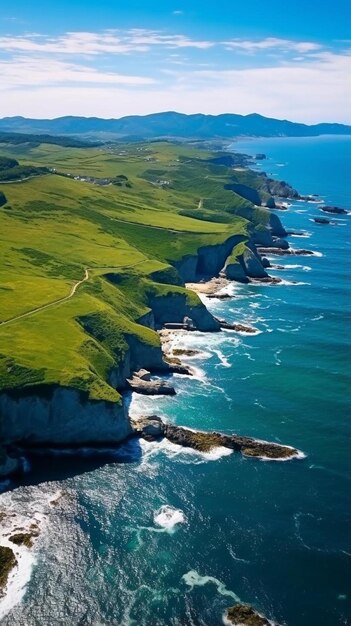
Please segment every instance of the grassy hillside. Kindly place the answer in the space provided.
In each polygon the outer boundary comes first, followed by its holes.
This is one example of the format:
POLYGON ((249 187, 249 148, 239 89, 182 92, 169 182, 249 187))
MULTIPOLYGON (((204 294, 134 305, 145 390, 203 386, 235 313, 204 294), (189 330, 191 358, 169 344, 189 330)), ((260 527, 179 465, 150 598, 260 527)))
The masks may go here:
MULTIPOLYGON (((145 344, 158 345, 158 335, 136 322, 148 309, 149 294, 185 290, 174 284, 179 281, 173 264, 185 255, 195 253, 199 247, 224 241, 233 234, 247 235, 253 223, 264 223, 268 216, 266 210, 254 208, 253 204, 225 187, 233 182, 233 172, 225 166, 211 164, 209 153, 170 143, 135 144, 87 148, 64 147, 52 144, 7 144, 0 144, 0 157, 17 160, 22 168, 36 168, 37 175, 27 180, 0 185, 6 201, 1 208, 0 315, 0 390, 35 385, 58 384, 88 391, 91 398, 118 401, 119 395, 107 382, 113 363, 121 363, 128 348, 128 336, 136 337, 145 344), (108 277, 116 273, 120 279, 111 282, 108 277), (40 175, 40 168, 47 168, 48 174, 40 175)), ((236 171, 235 181, 241 178, 236 171)))

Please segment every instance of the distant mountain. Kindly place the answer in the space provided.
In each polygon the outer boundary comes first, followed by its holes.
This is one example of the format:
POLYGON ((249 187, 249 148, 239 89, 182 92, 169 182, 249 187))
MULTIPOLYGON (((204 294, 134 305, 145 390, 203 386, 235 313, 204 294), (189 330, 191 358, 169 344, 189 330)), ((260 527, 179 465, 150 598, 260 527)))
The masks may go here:
POLYGON ((256 136, 272 137, 285 136, 294 137, 315 136, 325 134, 351 134, 351 126, 334 123, 323 123, 315 125, 308 125, 265 117, 255 113, 245 116, 234 114, 208 115, 200 114, 187 115, 175 112, 164 112, 141 116, 129 116, 118 119, 105 119, 94 117, 87 118, 83 117, 66 116, 54 119, 32 119, 21 117, 7 117, 0 119, 0 131, 23 133, 78 135, 122 138, 123 137, 143 138, 176 137, 180 138, 213 139, 217 138, 229 139, 241 136, 256 136))

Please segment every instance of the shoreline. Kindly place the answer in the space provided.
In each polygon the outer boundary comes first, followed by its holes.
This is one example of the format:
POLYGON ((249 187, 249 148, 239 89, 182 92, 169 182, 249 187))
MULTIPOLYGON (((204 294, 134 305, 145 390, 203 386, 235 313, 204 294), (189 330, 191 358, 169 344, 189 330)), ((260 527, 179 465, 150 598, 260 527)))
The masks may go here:
MULTIPOLYGON (((228 299, 235 298, 235 295, 231 295, 224 293, 226 288, 232 284, 241 284, 241 281, 235 281, 224 276, 222 277, 214 277, 206 282, 193 283, 193 282, 186 283, 186 287, 197 293, 200 297, 211 298, 228 299)), ((263 441, 264 440, 249 438, 258 444, 267 444, 273 446, 292 450, 291 455, 284 458, 272 458, 263 454, 259 455, 249 453, 245 455, 245 448, 242 454, 247 458, 255 458, 261 461, 285 461, 293 459, 302 459, 306 457, 303 452, 290 446, 263 441)), ((264 255, 269 249, 269 254, 278 255, 294 255, 290 248, 285 250, 282 248, 274 248, 274 252, 269 248, 260 248, 256 245, 259 259, 262 260, 261 250, 264 255)), ((194 431, 185 427, 174 427, 184 435, 184 431, 189 431, 189 433, 195 433, 200 437, 203 435, 214 437, 218 443, 220 437, 225 437, 220 433, 210 433, 202 431, 194 431)), ((172 358, 181 356, 183 355, 174 355, 172 351, 168 352, 163 348, 172 341, 171 337, 175 331, 164 329, 161 332, 165 334, 168 340, 162 342, 162 349, 166 357, 171 356, 172 358)), ((16 576, 16 571, 11 573, 11 577, 5 588, 5 599, 10 592, 10 588, 16 576)), ((215 453, 216 449, 221 446, 214 445, 212 441, 211 447, 206 450, 200 450, 194 449, 203 454, 211 453, 215 453)), ((160 441, 160 432, 155 439, 150 438, 150 433, 146 431, 146 441, 160 441)), ((116 442, 117 448, 124 444, 128 438, 136 436, 135 431, 126 438, 120 442, 116 442)), ((248 280, 247 285, 257 280, 260 285, 260 278, 256 279, 254 277, 248 280)), ((309 251, 308 254, 321 257, 321 253, 309 251)), ((183 438, 183 443, 180 447, 187 447, 187 440, 183 438)), ((4 544, 2 539, 2 545, 13 548, 8 545, 6 538, 4 544)), ((21 569, 17 573, 17 578, 21 576, 21 569)), ((179 445, 175 441, 169 440, 174 445, 179 445)), ((76 447, 86 448, 86 445, 80 446, 76 447)), ((14 472, 12 467, 9 475, 14 472)), ((48 445, 42 448, 48 450, 48 445)), ((35 562, 35 557, 32 557, 33 563, 35 562)), ((193 358, 189 354, 187 358, 193 358)), ((301 254, 302 256, 305 251, 302 251, 301 254)), ((55 449, 54 445, 50 448, 55 449)), ((236 450, 233 447, 231 451, 236 450)), ((18 602, 22 599, 20 596, 18 602)), ((245 333, 245 329, 241 332, 245 333)), ((29 579, 23 584, 25 585, 29 579)), ((197 355, 193 354, 194 358, 197 355)), ((131 415, 129 419, 131 422, 131 415)), ((14 553, 18 556, 17 552, 14 553)), ((229 449, 227 447, 229 455, 229 449)))

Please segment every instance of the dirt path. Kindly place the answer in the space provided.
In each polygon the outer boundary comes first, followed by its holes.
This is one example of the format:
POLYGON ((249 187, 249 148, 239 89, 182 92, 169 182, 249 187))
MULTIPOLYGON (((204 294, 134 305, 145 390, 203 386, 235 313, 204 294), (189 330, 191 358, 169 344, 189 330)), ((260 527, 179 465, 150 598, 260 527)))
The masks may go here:
POLYGON ((73 285, 68 296, 58 299, 21 314, 8 319, 4 321, 0 322, 0 327, 4 326, 15 321, 25 318, 54 306, 61 304, 71 299, 75 294, 80 285, 87 281, 89 278, 89 271, 96 270, 117 270, 133 268, 136 266, 145 262, 145 259, 133 264, 124 266, 98 266, 84 269, 84 277, 73 285))
POLYGON ((55 305, 65 302, 72 298, 80 285, 89 279, 89 269, 85 267, 85 273, 84 277, 73 285, 69 294, 69 295, 46 304, 19 315, 16 316, 4 321, 0 322, 0 325, 3 326, 13 322, 32 315, 36 313, 44 310, 55 305))

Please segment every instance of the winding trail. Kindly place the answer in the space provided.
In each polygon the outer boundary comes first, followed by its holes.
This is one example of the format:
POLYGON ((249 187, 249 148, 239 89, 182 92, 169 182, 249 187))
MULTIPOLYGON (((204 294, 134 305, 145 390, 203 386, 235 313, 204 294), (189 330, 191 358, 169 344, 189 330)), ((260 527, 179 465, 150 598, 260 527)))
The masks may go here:
POLYGON ((110 267, 104 266, 89 268, 84 268, 84 277, 72 285, 69 295, 65 296, 61 298, 35 308, 31 310, 21 314, 0 322, 0 327, 2 327, 13 322, 33 315, 49 308, 63 303, 71 299, 75 294, 80 285, 87 281, 90 277, 89 275, 89 271, 103 269, 109 270, 116 269, 126 269, 129 267, 134 267, 140 263, 144 263, 144 260, 130 266, 120 266, 110 267))

